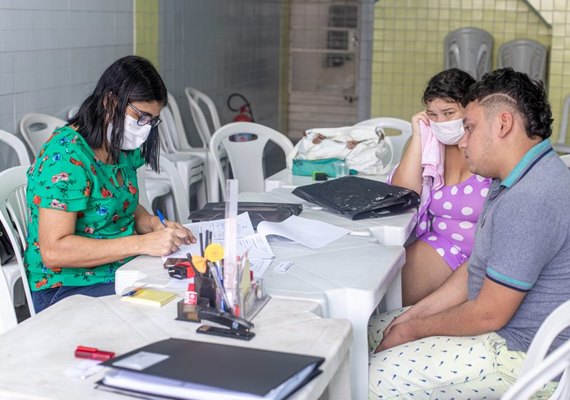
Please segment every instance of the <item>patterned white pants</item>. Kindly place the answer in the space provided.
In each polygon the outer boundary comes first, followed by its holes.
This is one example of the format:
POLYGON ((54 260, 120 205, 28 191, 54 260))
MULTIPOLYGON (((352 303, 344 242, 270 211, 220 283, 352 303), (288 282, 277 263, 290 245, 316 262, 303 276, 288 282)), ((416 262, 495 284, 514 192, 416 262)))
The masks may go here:
MULTIPOLYGON (((524 352, 508 351, 505 340, 495 333, 491 333, 472 337, 458 337, 438 336, 426 338, 405 344, 374 354, 374 350, 381 341, 385 327, 406 309, 402 309, 373 316, 369 324, 369 345, 371 354, 369 361, 369 399, 407 399, 454 400, 499 399, 516 380, 526 355, 524 352)), ((557 386, 552 383, 535 395, 534 399, 548 399, 557 386)))

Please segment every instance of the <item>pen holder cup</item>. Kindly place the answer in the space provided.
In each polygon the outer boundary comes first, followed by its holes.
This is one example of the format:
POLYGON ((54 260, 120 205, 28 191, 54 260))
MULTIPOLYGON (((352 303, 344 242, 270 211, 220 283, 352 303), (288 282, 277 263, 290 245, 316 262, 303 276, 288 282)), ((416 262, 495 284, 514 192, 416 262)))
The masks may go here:
POLYGON ((216 307, 216 289, 215 284, 213 279, 202 275, 199 278, 195 277, 196 292, 197 292, 199 296, 199 300, 207 299, 210 307, 216 307), (196 281, 199 281, 199 284, 196 285, 196 281))
POLYGON ((180 300, 177 304, 177 320, 186 321, 196 322, 200 322, 199 314, 199 310, 209 308, 209 300, 205 298, 199 298, 198 303, 195 305, 185 304, 184 300, 180 300))

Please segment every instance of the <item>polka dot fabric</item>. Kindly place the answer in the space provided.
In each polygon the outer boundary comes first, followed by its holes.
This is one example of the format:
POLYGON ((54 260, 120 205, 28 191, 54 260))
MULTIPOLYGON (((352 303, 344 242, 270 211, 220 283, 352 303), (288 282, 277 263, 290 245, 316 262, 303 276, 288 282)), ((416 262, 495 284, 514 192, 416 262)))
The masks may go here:
POLYGON ((437 190, 432 190, 431 197, 431 202, 428 209, 428 219, 420 222, 420 229, 428 229, 419 239, 432 246, 454 271, 469 258, 473 246, 477 220, 481 212, 491 183, 491 179, 474 175, 458 185, 444 186, 437 190))

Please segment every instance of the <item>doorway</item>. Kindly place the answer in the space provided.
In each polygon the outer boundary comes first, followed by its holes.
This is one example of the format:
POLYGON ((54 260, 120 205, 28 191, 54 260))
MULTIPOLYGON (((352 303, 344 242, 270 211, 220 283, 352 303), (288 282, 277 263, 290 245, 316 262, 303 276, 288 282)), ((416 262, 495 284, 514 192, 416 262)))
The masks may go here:
POLYGON ((351 125, 358 121, 358 106, 359 60, 360 0, 291 0, 289 40, 288 119, 288 136, 292 139, 299 139, 306 129, 318 127, 331 127, 351 125))

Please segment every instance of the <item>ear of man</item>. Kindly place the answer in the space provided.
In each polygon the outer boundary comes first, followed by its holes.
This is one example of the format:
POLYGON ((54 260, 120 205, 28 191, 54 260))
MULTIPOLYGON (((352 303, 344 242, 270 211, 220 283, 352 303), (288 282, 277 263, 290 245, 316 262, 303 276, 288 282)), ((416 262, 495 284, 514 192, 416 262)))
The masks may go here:
POLYGON ((498 133, 498 137, 504 139, 508 134, 512 132, 515 123, 513 114, 509 111, 505 110, 499 113, 497 117, 500 124, 500 128, 498 133))

